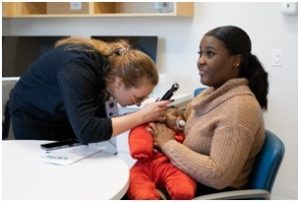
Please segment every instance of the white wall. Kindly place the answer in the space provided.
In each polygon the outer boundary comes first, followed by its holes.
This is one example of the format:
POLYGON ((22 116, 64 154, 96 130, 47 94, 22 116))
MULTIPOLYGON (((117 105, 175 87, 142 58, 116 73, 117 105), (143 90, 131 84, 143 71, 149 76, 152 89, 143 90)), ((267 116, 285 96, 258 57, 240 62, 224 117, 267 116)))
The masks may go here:
POLYGON ((265 115, 266 127, 277 134, 284 142, 286 149, 285 156, 273 189, 273 199, 297 199, 298 195, 297 175, 298 156, 297 133, 298 129, 297 122, 298 112, 297 99, 297 73, 298 16, 285 16, 280 12, 281 3, 199 3, 195 3, 195 14, 194 18, 163 17, 95 18, 31 19, 3 20, 3 35, 59 35, 64 34, 88 36, 96 34, 101 35, 159 35, 158 58, 158 67, 160 72, 167 73, 173 76, 181 85, 181 92, 192 92, 194 88, 200 86, 196 65, 199 41, 205 32, 217 26, 230 24, 239 26, 248 32, 252 40, 253 46, 253 53, 257 55, 269 73, 270 88, 269 93, 269 108, 265 115), (282 49, 283 63, 282 67, 271 67, 271 57, 272 49, 282 49))

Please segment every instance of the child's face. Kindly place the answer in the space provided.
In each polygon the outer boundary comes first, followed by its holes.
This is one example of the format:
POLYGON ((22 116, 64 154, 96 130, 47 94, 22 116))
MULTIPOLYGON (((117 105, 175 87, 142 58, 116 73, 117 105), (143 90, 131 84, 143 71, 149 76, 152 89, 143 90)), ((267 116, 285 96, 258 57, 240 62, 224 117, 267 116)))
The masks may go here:
POLYGON ((179 119, 184 119, 183 114, 179 109, 175 108, 169 108, 167 111, 166 115, 166 119, 165 124, 166 124, 168 128, 172 129, 173 131, 177 133, 181 131, 180 128, 179 130, 176 124, 176 121, 179 119))

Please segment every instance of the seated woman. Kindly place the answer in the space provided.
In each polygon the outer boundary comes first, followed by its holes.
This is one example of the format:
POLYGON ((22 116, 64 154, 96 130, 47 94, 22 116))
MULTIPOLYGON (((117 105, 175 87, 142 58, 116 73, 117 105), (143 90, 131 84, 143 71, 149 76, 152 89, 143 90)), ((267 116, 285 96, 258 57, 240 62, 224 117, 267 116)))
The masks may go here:
MULTIPOLYGON (((130 183, 127 195, 130 199, 161 199, 161 193, 158 189, 166 189, 169 196, 173 199, 191 199, 195 196, 196 188, 196 184, 194 180, 182 171, 172 165, 167 157, 156 147, 151 134, 148 130, 147 125, 145 124, 132 129, 129 135, 129 146, 132 157, 138 160, 134 166, 130 169, 130 183)), ((182 131, 184 128, 185 122, 183 119, 183 114, 178 108, 169 108, 166 113, 165 125, 177 134, 175 136, 176 141, 181 143, 184 138, 182 131)))
POLYGON ((263 144, 265 131, 262 110, 267 108, 268 76, 258 59, 251 51, 251 40, 245 31, 235 26, 222 26, 214 29, 205 34, 200 43, 199 50, 198 68, 202 83, 209 87, 192 100, 186 111, 187 123, 184 131, 185 137, 183 144, 178 143, 175 139, 175 133, 162 124, 156 123, 150 124, 154 138, 160 148, 170 159, 171 163, 195 179, 198 183, 198 188, 197 195, 215 192, 222 190, 241 189, 245 187, 255 159, 263 144))

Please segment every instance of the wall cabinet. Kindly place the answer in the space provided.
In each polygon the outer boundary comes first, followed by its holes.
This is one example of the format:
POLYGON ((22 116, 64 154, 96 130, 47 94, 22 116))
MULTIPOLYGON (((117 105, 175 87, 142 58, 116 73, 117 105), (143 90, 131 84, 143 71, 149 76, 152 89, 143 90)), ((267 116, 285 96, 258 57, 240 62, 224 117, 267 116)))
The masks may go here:
POLYGON ((66 17, 125 17, 170 16, 193 16, 194 11, 194 6, 192 2, 3 2, 3 18, 43 18, 66 17))

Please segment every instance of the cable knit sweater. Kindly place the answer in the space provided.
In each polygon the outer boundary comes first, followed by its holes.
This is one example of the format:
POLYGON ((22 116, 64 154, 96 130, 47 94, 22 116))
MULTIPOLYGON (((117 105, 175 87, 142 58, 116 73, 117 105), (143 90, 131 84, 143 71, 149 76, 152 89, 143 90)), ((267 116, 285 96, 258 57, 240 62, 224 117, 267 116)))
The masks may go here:
POLYGON ((264 123, 261 108, 254 95, 248 87, 248 80, 241 78, 237 79, 231 79, 217 89, 209 88, 194 98, 187 109, 188 117, 185 132, 186 138, 182 145, 174 140, 170 140, 162 146, 162 150, 170 159, 174 165, 188 174, 200 183, 218 189, 222 189, 226 187, 242 188, 247 183, 249 174, 252 168, 253 163, 264 142, 264 123))

